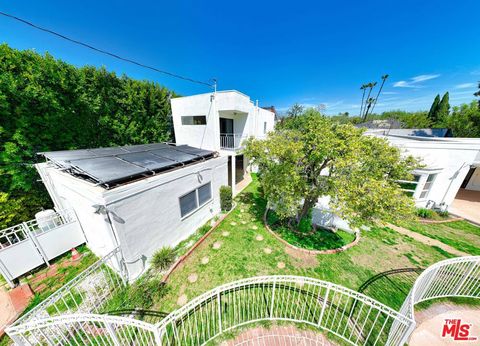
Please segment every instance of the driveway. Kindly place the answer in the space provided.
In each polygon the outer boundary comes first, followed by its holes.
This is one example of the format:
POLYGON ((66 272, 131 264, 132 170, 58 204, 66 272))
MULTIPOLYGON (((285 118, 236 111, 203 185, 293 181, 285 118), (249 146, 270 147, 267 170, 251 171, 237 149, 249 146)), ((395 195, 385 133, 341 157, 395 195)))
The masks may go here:
POLYGON ((449 208, 449 212, 464 218, 477 224, 480 224, 480 191, 466 190, 460 188, 453 202, 449 208))

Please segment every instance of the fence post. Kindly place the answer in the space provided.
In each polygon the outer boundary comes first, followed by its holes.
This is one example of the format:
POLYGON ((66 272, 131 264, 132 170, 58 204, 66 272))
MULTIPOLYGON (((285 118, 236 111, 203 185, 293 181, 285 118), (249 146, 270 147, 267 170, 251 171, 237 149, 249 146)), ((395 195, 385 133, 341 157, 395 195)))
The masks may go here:
POLYGON ((50 266, 48 259, 46 255, 36 237, 35 232, 30 230, 30 228, 27 224, 27 223, 24 222, 21 224, 24 231, 27 236, 32 242, 40 255, 47 266, 50 266))
POLYGON ((8 284, 12 289, 16 286, 15 285, 11 279, 9 274, 8 270, 1 260, 0 258, 0 273, 4 278, 8 284))
POLYGON ((111 324, 107 322, 104 320, 103 322, 108 332, 108 333, 112 340, 114 345, 117 346, 122 346, 118 339, 114 329, 111 324))
POLYGON ((160 328, 156 328, 153 330, 154 334, 154 338, 157 345, 160 346, 162 345, 162 333, 160 332, 160 328))
POLYGON ((270 318, 273 318, 273 314, 275 298, 276 282, 276 276, 274 279, 272 293, 271 301, 270 314, 270 318))
POLYGON ((221 304, 220 293, 218 290, 217 295, 218 312, 219 324, 219 330, 221 334, 223 330, 222 326, 222 322, 221 311, 222 313, 221 304))
POLYGON ((13 340, 14 344, 14 345, 19 346, 23 346, 26 344, 16 335, 11 335, 7 333, 8 337, 9 337, 13 340))
POLYGON ((327 301, 331 286, 332 285, 328 284, 325 296, 324 295, 324 300, 323 304, 318 321, 317 326, 320 327, 323 317, 326 307, 327 301))

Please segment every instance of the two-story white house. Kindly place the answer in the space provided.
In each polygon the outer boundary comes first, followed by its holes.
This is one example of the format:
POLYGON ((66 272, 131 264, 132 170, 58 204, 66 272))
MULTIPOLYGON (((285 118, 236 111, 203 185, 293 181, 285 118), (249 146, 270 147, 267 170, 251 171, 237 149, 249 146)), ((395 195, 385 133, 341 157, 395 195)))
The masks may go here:
POLYGON ((219 152, 221 156, 228 156, 228 180, 234 195, 239 192, 242 182, 249 175, 245 175, 249 163, 243 154, 243 141, 249 137, 261 138, 274 129, 275 114, 269 110, 259 107, 257 102, 252 102, 249 96, 234 90, 230 90, 175 98, 171 100, 172 114, 175 133, 175 140, 178 145, 185 144, 195 147, 219 152))

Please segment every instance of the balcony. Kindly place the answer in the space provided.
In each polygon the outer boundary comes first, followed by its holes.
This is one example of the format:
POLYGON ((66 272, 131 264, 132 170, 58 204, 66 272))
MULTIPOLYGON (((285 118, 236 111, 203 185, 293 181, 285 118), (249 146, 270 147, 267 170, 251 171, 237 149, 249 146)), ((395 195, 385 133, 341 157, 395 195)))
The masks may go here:
POLYGON ((238 150, 242 148, 243 148, 242 143, 247 137, 247 136, 240 133, 221 133, 220 136, 220 148, 224 150, 238 150))

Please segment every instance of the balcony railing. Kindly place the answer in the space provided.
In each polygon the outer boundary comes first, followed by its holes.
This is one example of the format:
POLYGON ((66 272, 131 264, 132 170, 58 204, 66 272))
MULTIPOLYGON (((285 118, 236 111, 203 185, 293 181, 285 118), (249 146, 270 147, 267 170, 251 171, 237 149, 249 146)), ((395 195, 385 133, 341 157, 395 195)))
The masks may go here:
POLYGON ((240 134, 242 133, 221 133, 220 136, 220 147, 221 149, 230 150, 234 150, 241 149, 242 147, 242 142, 248 137, 245 135, 240 134))

